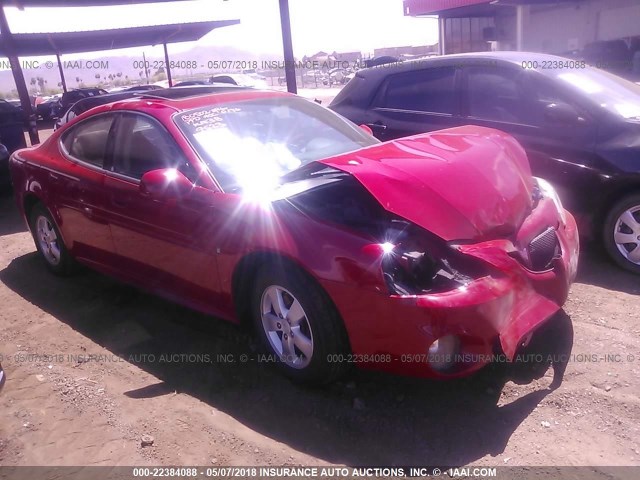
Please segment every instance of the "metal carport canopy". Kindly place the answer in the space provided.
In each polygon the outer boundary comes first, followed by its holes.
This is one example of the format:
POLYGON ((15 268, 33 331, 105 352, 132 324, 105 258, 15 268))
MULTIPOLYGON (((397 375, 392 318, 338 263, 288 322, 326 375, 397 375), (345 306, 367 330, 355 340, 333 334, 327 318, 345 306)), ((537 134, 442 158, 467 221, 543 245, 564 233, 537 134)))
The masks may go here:
MULTIPOLYGON (((11 34, 4 12, 5 5, 22 9, 26 7, 77 7, 131 5, 145 3, 157 3, 183 0, 0 0, 0 27, 2 52, 9 58, 19 94, 24 111, 29 115, 32 111, 26 85, 18 57, 27 54, 16 51, 21 42, 26 52, 27 46, 31 43, 32 52, 44 47, 39 43, 43 38, 36 40, 28 37, 35 34, 18 34, 18 45, 14 39, 15 35, 11 34), (33 47, 33 42, 40 45, 33 47)), ((279 0, 286 77, 288 90, 294 94, 297 90, 295 78, 294 61, 289 14, 288 0, 279 0)), ((81 50, 77 48, 62 51, 61 47, 75 34, 80 34, 88 32, 64 32, 68 35, 60 34, 49 34, 46 38, 47 43, 52 49, 49 54, 57 48, 61 51, 56 53, 61 74, 62 70, 59 58, 60 53, 77 53, 87 51, 95 51, 96 46, 81 50), (57 45, 54 36, 57 36, 57 45)), ((37 129, 34 116, 30 115, 30 124, 29 133, 32 144, 39 142, 37 129)), ((150 40, 146 43, 132 45, 121 43, 117 47, 114 37, 110 37, 108 49, 161 43, 157 40, 150 40)), ((169 65, 166 42, 164 42, 165 61, 169 65)), ((151 29, 155 27, 136 27, 130 30, 145 29, 151 29)), ((122 35, 127 29, 114 29, 122 35)), ((98 35, 93 40, 98 43, 98 35)), ((182 29, 188 24, 181 24, 182 29)), ((167 41, 174 42, 178 40, 172 39, 167 41)), ((111 36, 115 30, 110 30, 111 36)))
MULTIPOLYGON (((121 28, 100 30, 41 33, 12 33, 14 53, 19 57, 53 55, 100 51, 161 44, 194 41, 198 40, 214 29, 232 25, 239 24, 240 20, 223 20, 176 24, 172 24, 121 28)), ((0 55, 7 55, 4 45, 0 45, 0 55)))
MULTIPOLYGON (((13 6, 21 9, 25 7, 76 7, 99 6, 132 5, 137 4, 170 2, 183 0, 0 0, 0 6, 13 6)), ((294 58, 291 35, 291 31, 288 0, 278 0, 281 20, 281 29, 283 40, 283 53, 285 64, 285 73, 288 91, 292 93, 297 93, 297 88, 295 76, 294 58)))

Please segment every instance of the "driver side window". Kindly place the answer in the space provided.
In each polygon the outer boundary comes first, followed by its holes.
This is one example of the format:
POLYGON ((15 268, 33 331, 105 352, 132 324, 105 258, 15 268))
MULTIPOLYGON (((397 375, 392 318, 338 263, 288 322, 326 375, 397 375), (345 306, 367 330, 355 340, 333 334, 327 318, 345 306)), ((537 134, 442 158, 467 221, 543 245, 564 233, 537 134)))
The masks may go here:
POLYGON ((113 152, 113 171, 131 178, 139 179, 146 173, 153 170, 168 168, 177 168, 191 180, 195 181, 195 170, 189 165, 179 147, 164 128, 153 119, 144 115, 127 113, 123 115, 117 126, 113 152))
MULTIPOLYGON (((557 86, 545 79, 536 78, 531 80, 530 89, 531 101, 532 103, 531 108, 532 124, 541 127, 548 126, 557 127, 557 122, 549 122, 545 115, 545 110, 548 105, 553 104, 565 104, 574 108, 579 116, 584 119, 589 119, 588 113, 567 94, 559 89, 557 86)), ((563 125, 567 127, 571 125, 563 125)))

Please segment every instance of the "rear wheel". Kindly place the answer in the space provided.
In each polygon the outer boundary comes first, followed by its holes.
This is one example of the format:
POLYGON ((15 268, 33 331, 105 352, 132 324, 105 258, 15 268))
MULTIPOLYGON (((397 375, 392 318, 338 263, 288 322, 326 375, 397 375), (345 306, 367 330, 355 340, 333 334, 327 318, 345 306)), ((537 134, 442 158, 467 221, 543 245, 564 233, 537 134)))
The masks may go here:
POLYGON ((75 266, 75 262, 67 250, 57 227, 50 213, 42 203, 37 203, 33 208, 30 215, 30 225, 32 234, 38 251, 49 270, 58 275, 67 275, 72 273, 75 266))
POLYGON ((271 355, 284 373, 293 380, 304 383, 327 383, 336 379, 346 370, 347 363, 340 361, 339 355, 349 351, 347 336, 339 314, 327 295, 314 280, 293 266, 273 265, 262 269, 257 275, 252 294, 252 317, 255 329, 265 350, 271 355))
POLYGON ((623 198, 612 208, 606 218, 604 225, 604 245, 607 252, 612 259, 621 267, 636 274, 640 274, 640 195, 634 194, 623 198))

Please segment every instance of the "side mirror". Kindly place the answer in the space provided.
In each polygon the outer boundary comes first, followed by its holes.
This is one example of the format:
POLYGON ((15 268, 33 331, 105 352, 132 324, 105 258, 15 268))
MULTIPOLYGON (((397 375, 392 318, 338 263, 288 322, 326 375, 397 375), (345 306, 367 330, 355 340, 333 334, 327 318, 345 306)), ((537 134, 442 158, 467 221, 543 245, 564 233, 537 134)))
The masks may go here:
POLYGON ((183 173, 176 169, 171 169, 170 168, 153 170, 148 172, 143 175, 140 182, 140 192, 144 195, 157 199, 167 199, 183 197, 193 189, 193 185, 189 179, 187 179, 183 173))
POLYGON ((581 118, 577 111, 570 105, 565 103, 550 103, 544 107, 544 115, 547 120, 556 123, 576 123, 581 120, 581 118))
POLYGON ((361 129, 366 133, 369 135, 373 136, 374 135, 373 130, 369 126, 365 124, 362 124, 358 126, 361 129))

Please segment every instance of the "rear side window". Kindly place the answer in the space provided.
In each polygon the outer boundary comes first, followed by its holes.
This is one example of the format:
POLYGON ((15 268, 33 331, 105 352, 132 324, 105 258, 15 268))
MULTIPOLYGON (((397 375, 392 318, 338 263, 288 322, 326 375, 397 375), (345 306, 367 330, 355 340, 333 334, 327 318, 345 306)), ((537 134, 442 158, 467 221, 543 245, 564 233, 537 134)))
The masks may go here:
POLYGON ((455 110, 454 82, 455 74, 455 67, 442 67, 412 71, 391 76, 388 80, 380 107, 446 114, 454 114, 455 110))
POLYGON ((99 115, 99 116, 83 121, 69 130, 62 138, 62 144, 67 154, 83 162, 102 168, 104 164, 106 153, 109 134, 113 121, 113 115, 99 115))

